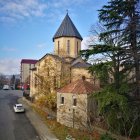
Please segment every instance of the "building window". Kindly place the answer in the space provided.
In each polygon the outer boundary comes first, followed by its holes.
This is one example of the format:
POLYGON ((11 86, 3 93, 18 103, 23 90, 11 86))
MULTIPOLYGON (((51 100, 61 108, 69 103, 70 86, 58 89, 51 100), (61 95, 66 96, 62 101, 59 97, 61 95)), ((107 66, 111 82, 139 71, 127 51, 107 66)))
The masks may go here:
POLYGON ((44 80, 43 76, 40 76, 37 84, 39 84, 39 86, 42 90, 43 86, 43 82, 44 84, 43 80, 44 82, 43 78, 44 80))
POLYGON ((73 106, 77 106, 77 99, 75 97, 73 100, 73 106))
POLYGON ((77 40, 77 56, 79 52, 78 42, 77 40))
POLYGON ((60 99, 60 103, 63 104, 64 104, 64 97, 61 97, 60 99))
POLYGON ((48 66, 47 71, 47 75, 49 78, 49 72, 50 70, 48 66))
POLYGON ((57 84, 56 80, 56 76, 54 76, 54 81, 53 85, 54 83, 54 88, 58 87, 57 86, 56 82, 57 84))
POLYGON ((67 40, 67 54, 70 54, 70 40, 67 40))
POLYGON ((73 106, 77 106, 77 99, 75 98, 73 98, 73 106))
POLYGON ((36 89, 37 85, 37 77, 35 77, 35 85, 34 85, 36 89))
POLYGON ((58 54, 59 56, 60 48, 60 42, 58 40, 58 54))

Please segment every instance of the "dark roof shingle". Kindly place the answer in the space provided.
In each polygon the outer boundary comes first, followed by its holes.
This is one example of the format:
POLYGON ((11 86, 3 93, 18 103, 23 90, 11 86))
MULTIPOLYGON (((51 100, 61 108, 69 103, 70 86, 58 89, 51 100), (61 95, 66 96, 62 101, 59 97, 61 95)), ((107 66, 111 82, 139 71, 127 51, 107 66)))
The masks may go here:
POLYGON ((82 38, 80 34, 73 23, 68 14, 67 14, 61 24, 54 36, 53 39, 54 42, 54 39, 61 37, 75 37, 81 40, 82 40, 82 38))
POLYGON ((85 63, 79 62, 73 65, 72 66, 72 67, 77 68, 88 68, 92 65, 91 64, 84 62, 85 63))

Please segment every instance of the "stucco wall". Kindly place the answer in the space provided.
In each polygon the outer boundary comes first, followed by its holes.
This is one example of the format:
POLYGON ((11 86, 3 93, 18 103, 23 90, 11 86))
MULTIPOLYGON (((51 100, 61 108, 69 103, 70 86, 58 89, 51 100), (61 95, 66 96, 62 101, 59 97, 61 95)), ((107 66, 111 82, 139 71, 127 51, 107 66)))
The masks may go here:
POLYGON ((30 69, 33 68, 34 68, 34 64, 32 64, 22 63, 21 66, 21 82, 24 83, 25 83, 27 79, 30 75, 30 69))

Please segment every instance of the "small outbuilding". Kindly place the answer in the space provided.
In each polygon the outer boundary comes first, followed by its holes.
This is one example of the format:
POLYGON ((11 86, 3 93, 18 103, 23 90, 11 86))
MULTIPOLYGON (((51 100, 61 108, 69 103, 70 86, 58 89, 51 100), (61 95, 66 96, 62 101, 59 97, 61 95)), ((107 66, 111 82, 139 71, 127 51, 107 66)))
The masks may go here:
POLYGON ((60 89, 57 93, 57 122, 58 122, 69 127, 78 128, 85 128, 88 126, 88 122, 91 121, 91 117, 95 116, 97 111, 97 103, 94 98, 91 97, 92 93, 93 93, 99 90, 99 87, 94 85, 86 80, 85 77, 82 77, 82 79, 78 80, 67 85, 60 89))

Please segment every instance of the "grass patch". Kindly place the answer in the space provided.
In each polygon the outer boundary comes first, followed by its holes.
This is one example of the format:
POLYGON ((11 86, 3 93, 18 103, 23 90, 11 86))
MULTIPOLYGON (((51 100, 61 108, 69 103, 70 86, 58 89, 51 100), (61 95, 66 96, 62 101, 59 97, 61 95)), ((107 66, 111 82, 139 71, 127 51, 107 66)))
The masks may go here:
MULTIPOLYGON (((89 133, 86 131, 82 131, 75 129, 67 127, 63 125, 62 125, 55 120, 55 119, 53 120, 47 119, 47 114, 46 112, 41 110, 42 109, 34 105, 32 105, 33 110, 38 113, 41 117, 42 119, 45 123, 56 136, 59 140, 65 140, 67 135, 71 135, 74 139, 75 137, 75 140, 91 140, 90 137, 89 133)), ((92 135, 92 140, 100 140, 100 136, 98 132, 96 131, 94 131, 92 135)))

